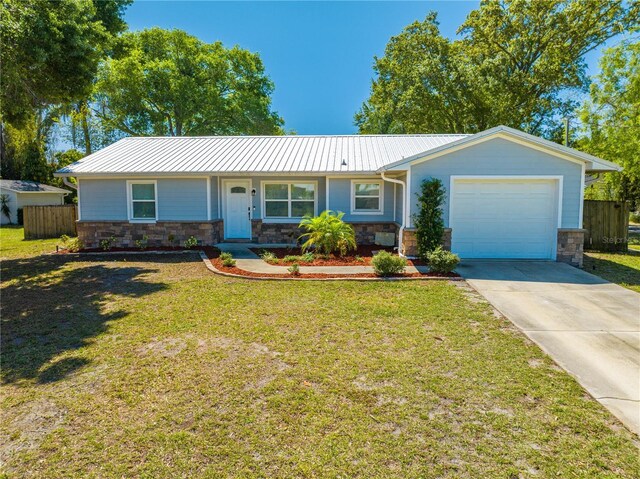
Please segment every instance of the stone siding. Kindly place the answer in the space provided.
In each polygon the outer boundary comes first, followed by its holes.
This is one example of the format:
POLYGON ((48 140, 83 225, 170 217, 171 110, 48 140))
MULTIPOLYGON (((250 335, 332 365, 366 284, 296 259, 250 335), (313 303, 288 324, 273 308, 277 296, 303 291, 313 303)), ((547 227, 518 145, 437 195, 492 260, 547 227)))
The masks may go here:
POLYGON ((357 243, 363 245, 375 245, 375 237, 376 233, 393 233, 395 236, 395 242, 396 246, 398 242, 398 235, 399 227, 396 223, 390 222, 385 222, 381 223, 351 223, 355 231, 357 243))
MULTIPOLYGON (((418 253, 416 229, 414 228, 407 228, 403 230, 403 243, 401 251, 404 256, 413 257, 417 257, 418 253)), ((442 239, 442 247, 446 250, 451 251, 451 242, 452 232, 451 228, 445 228, 442 239)))
POLYGON ((87 248, 95 248, 100 246, 100 241, 114 236, 116 238, 115 247, 136 247, 136 240, 142 240, 143 236, 147 236, 148 246, 166 246, 183 245, 185 240, 193 236, 203 245, 213 245, 223 240, 223 224, 222 219, 204 222, 180 221, 160 221, 153 223, 142 223, 122 221, 81 221, 77 222, 77 228, 78 236, 87 248), (169 235, 173 235, 173 245, 169 240, 169 235))
POLYGON ((584 236, 587 230, 581 229, 570 229, 563 228, 558 229, 557 238, 557 250, 556 261, 569 264, 582 269, 583 263, 584 236))
MULTIPOLYGON (((293 244, 297 243, 300 236, 305 231, 297 227, 299 223, 265 223, 259 219, 254 219, 252 222, 252 241, 256 243, 265 244, 271 244, 280 243, 293 244)), ((388 232, 396 234, 396 244, 397 240, 398 227, 396 223, 390 222, 384 222, 380 223, 350 223, 354 228, 357 243, 360 245, 370 245, 375 244, 375 234, 379 232, 388 232)))
POLYGON ((298 223, 265 223, 260 219, 254 219, 251 221, 252 227, 252 242, 262 244, 276 244, 280 243, 291 244, 296 244, 299 237, 303 232, 298 226, 298 223))

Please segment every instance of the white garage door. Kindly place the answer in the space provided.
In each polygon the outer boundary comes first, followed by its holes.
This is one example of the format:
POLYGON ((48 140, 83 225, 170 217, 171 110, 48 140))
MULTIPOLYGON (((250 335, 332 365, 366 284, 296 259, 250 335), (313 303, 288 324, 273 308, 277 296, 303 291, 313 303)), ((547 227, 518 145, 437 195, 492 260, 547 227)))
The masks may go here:
POLYGON ((462 258, 509 258, 532 259, 554 259, 557 238, 558 198, 558 179, 495 179, 465 178, 454 180, 451 194, 450 225, 452 229, 452 250, 462 258))

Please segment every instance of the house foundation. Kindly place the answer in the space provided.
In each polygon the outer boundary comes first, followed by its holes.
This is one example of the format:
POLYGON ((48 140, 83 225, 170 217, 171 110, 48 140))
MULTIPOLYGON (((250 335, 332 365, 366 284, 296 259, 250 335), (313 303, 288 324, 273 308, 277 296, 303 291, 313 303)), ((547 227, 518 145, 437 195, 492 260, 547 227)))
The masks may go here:
POLYGON ((180 246, 193 235, 201 245, 211 245, 223 241, 223 224, 222 220, 200 222, 188 221, 160 221, 153 223, 145 223, 122 221, 77 221, 77 233, 85 248, 95 248, 100 247, 100 242, 115 237, 114 247, 136 247, 136 241, 146 239, 148 246, 180 246))

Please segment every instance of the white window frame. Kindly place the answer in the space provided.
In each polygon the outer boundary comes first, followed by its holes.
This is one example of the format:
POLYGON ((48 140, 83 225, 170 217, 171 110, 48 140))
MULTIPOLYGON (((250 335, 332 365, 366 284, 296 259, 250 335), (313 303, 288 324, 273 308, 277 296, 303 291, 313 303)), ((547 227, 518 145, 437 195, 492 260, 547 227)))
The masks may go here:
MULTIPOLYGON (((384 215, 384 181, 373 179, 370 180, 366 179, 351 179, 351 215, 384 215), (356 184, 377 184, 379 188, 379 208, 376 210, 360 210, 356 209, 356 184)), ((372 198, 374 196, 367 196, 368 198, 372 198)), ((363 195, 358 197, 364 197, 363 195)))
POLYGON ((272 181, 261 181, 261 200, 262 208, 261 215, 263 222, 270 222, 274 223, 281 222, 291 222, 291 220, 301 220, 303 217, 295 217, 291 216, 292 201, 311 201, 309 200, 291 200, 291 189, 292 185, 296 184, 313 185, 314 189, 314 216, 317 216, 318 212, 318 181, 300 180, 274 180, 272 181), (285 201, 284 199, 278 200, 266 200, 266 185, 270 184, 286 184, 288 187, 288 197, 286 201, 288 202, 288 216, 284 217, 266 217, 266 203, 269 201, 285 201))
MULTIPOLYGON (((127 204, 128 218, 129 222, 144 223, 154 223, 158 221, 158 193, 157 180, 127 180, 127 204), (154 186, 155 218, 133 218, 133 198, 132 189, 134 184, 153 184, 154 186)), ((147 202, 151 200, 143 200, 147 202)))

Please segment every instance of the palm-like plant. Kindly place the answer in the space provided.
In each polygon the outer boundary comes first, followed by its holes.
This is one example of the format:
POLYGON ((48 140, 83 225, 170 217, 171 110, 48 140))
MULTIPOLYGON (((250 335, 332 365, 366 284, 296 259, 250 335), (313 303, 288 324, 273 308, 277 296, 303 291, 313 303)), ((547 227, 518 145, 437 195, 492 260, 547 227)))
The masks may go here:
POLYGON ((10 198, 8 194, 1 194, 0 197, 0 213, 7 217, 10 223, 12 222, 11 217, 11 212, 9 204, 10 204, 10 198))
POLYGON ((346 254, 349 250, 355 250, 357 247, 354 228, 342 220, 344 213, 327 210, 315 217, 306 216, 300 221, 299 227, 307 230, 298 238, 306 240, 301 247, 304 252, 311 248, 317 249, 320 253, 329 254, 337 251, 342 256, 346 254))

